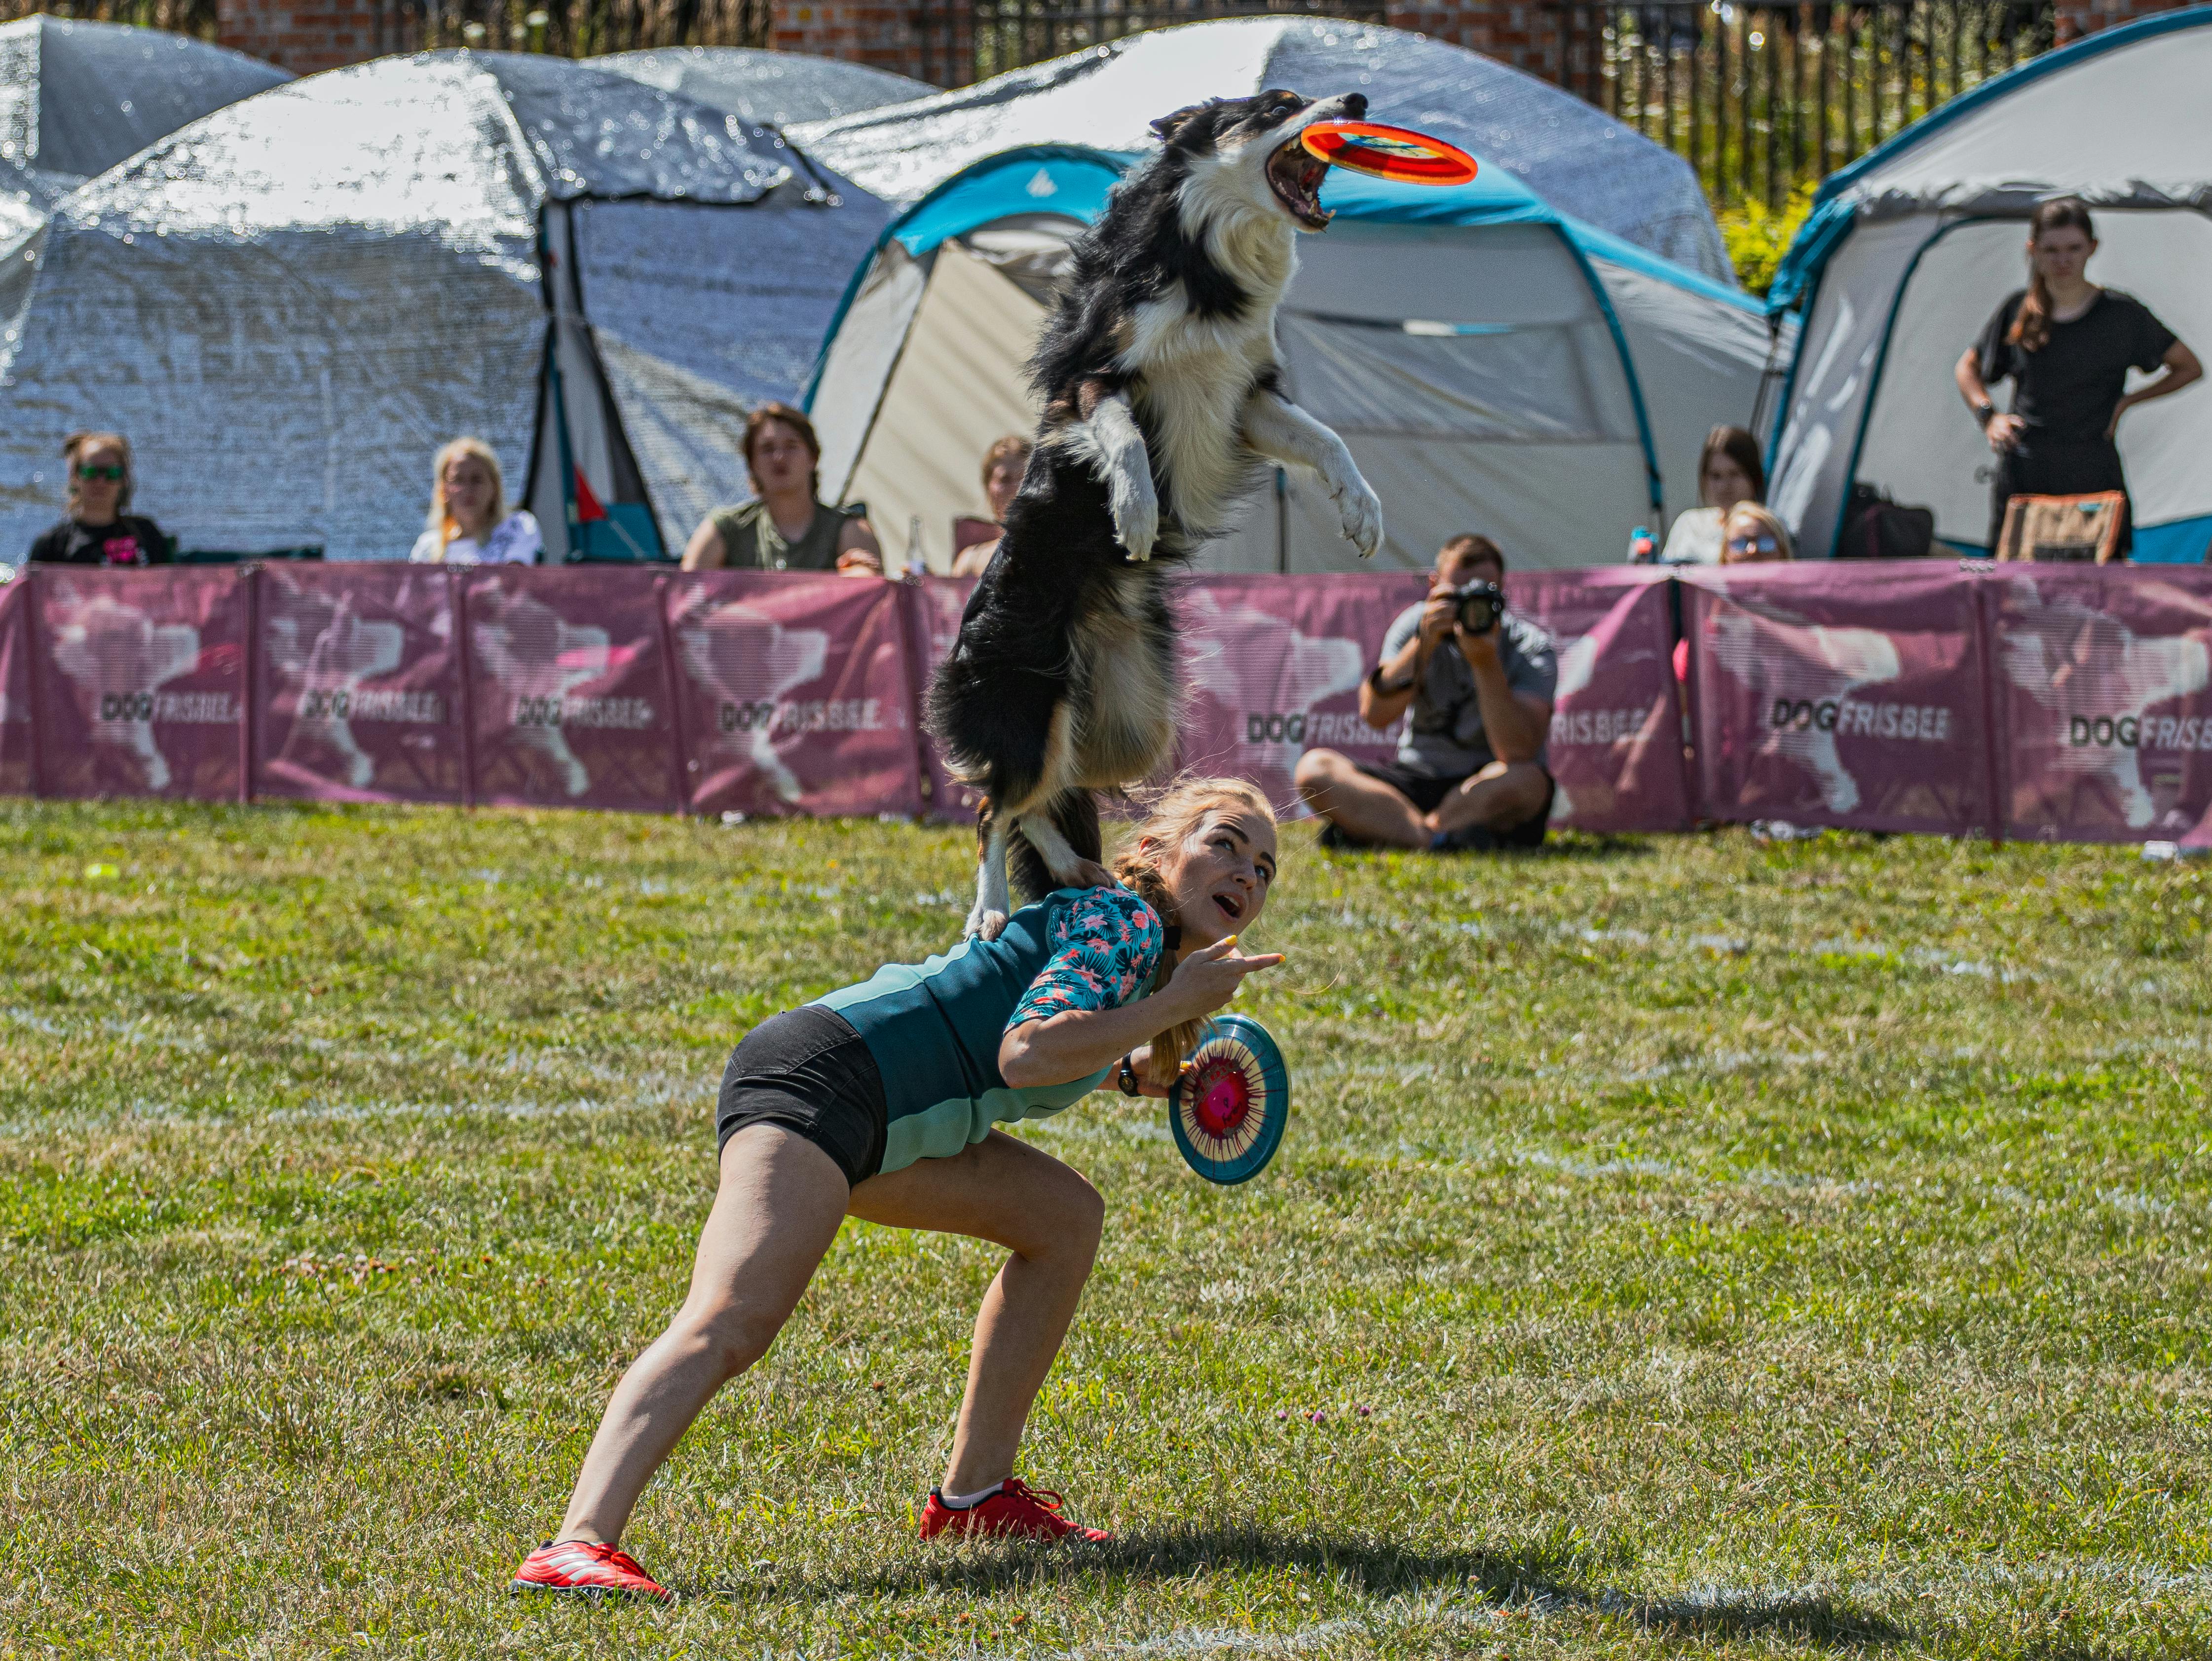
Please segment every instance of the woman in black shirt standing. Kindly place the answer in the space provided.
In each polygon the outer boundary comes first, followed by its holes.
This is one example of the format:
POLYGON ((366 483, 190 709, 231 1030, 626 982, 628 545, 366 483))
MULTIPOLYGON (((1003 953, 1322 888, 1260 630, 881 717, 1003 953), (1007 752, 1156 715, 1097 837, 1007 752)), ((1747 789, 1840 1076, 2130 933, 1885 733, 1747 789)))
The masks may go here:
POLYGON ((122 512, 131 502, 134 484, 129 441, 118 433, 79 432, 70 435, 63 449, 68 465, 68 515, 33 543, 29 557, 32 562, 137 568, 170 563, 169 543, 152 520, 122 512))
MULTIPOLYGON (((1956 382, 1996 452, 1989 546, 1998 545, 2008 502, 2013 495, 2077 495, 2127 489, 2115 437, 2120 417, 2130 407, 2175 392, 2200 378, 2203 370, 2197 356, 2134 297, 2088 283, 2084 267, 2097 248, 2089 210, 2078 198, 2061 198, 2040 204, 2030 217, 2031 286, 2008 297, 1956 366, 1956 382), (1989 397, 1989 386, 2008 377, 2014 381, 2014 411, 2001 414, 1989 397), (2124 389, 2130 368, 2147 372, 2163 367, 2160 374, 2130 393, 2124 389)), ((2124 557, 2131 546, 2131 514, 2124 510, 2118 551, 2124 557)))

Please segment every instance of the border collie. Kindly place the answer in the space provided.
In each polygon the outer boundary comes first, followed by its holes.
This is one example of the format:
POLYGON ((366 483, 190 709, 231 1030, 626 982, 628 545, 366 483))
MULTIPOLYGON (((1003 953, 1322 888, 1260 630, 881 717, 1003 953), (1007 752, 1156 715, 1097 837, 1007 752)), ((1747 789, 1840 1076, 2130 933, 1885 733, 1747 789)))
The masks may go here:
POLYGON ((1273 463, 1294 464, 1315 472, 1339 508, 1343 533, 1364 557, 1382 540, 1381 507, 1339 436, 1288 400, 1276 354, 1273 315, 1296 268, 1295 237, 1329 223, 1317 196, 1328 167, 1303 149, 1297 135, 1314 122, 1363 118, 1367 100, 1358 93, 1316 102, 1283 90, 1183 108, 1152 124, 1164 149, 1115 188, 1101 218, 1073 246, 1073 270, 1030 367, 1045 413, 1001 545, 965 611, 956 645, 931 684, 927 718, 956 776, 983 791, 979 884, 966 932, 995 939, 1010 913, 1009 846, 1024 855, 1023 875, 1060 886, 1106 884, 1093 790, 1117 790, 1152 775, 1170 755, 1181 699, 1178 642, 1170 605, 1171 581, 1273 463))

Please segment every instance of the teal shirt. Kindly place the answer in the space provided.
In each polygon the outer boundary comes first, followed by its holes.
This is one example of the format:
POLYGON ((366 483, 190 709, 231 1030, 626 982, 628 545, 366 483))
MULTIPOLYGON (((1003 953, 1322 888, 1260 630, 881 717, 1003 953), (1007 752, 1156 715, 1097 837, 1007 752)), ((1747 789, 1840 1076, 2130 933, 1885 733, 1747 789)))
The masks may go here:
POLYGON ((1016 1089, 1006 1085, 998 1068, 999 1043, 1010 1027, 1067 1010, 1113 1008, 1144 995, 1158 968, 1164 936, 1159 919, 1136 895, 1121 888, 1058 891, 1014 913, 998 940, 968 938, 951 951, 916 964, 887 964, 867 981, 831 993, 815 1001, 849 1022, 868 1047, 884 1086, 887 1125, 882 1172, 894 1171, 922 1159, 947 1156, 985 1138, 994 1125, 1056 1114, 1103 1083, 1109 1069, 1064 1084, 1016 1089))

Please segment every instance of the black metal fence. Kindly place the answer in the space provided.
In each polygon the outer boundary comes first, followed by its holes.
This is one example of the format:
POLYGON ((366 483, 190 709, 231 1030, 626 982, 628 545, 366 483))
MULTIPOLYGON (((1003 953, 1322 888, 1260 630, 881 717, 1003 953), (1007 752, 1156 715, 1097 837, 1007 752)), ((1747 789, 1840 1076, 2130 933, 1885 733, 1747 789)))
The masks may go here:
POLYGON ((913 14, 919 60, 914 72, 942 86, 961 86, 1011 70, 1148 29, 1209 19, 1288 14, 1332 16, 1377 23, 1386 21, 1386 0, 920 0, 913 14))
POLYGON ((212 41, 217 33, 217 0, 0 0, 0 21, 11 21, 42 12, 58 17, 112 22, 156 27, 212 41))
POLYGON ((1558 83, 1688 159, 1717 206, 1756 200, 1779 210, 1792 190, 1843 165, 1954 96, 2051 46, 2057 11, 2049 0, 1873 0, 1863 4, 1739 5, 1723 0, 1661 0, 1634 5, 1556 3, 1558 83))

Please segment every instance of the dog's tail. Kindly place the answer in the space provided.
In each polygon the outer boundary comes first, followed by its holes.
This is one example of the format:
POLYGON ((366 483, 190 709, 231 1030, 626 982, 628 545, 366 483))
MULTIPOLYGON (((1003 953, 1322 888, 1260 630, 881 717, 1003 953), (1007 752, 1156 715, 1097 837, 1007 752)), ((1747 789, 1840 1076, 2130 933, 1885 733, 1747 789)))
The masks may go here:
MULTIPOLYGON (((1103 830, 1096 797, 1088 789, 1070 789, 1052 797, 1047 812, 1077 856, 1103 863, 1103 830)), ((1017 827, 1008 837, 1008 874, 1012 889, 1025 902, 1034 902, 1053 891, 1056 884, 1047 865, 1017 827)), ((993 816, 992 806, 987 800, 978 815, 979 849, 989 829, 993 816)))

